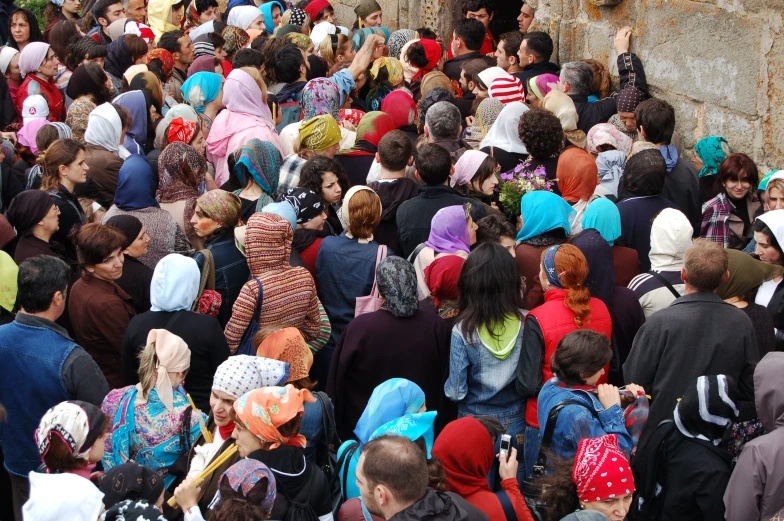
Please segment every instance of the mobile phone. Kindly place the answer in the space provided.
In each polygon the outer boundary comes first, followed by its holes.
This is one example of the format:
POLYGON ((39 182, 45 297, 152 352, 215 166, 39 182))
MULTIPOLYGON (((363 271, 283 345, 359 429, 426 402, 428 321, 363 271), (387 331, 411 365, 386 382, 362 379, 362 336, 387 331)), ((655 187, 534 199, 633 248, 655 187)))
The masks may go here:
POLYGON ((511 435, 507 434, 503 434, 501 437, 500 448, 500 454, 508 455, 509 451, 511 447, 511 435))

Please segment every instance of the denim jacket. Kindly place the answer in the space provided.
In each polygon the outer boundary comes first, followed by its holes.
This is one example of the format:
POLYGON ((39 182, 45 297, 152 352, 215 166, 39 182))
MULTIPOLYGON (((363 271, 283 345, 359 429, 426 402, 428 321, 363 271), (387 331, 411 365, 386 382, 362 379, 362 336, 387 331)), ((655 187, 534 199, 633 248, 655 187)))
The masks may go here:
POLYGON ((575 456, 578 443, 582 438, 594 438, 609 434, 617 434, 619 447, 628 455, 633 447, 632 439, 626 429, 623 409, 616 403, 606 410, 596 396, 592 393, 567 387, 559 387, 557 378, 552 378, 541 389, 538 399, 538 419, 540 426, 540 441, 544 432, 549 413, 557 404, 565 400, 574 400, 585 405, 568 405, 560 411, 550 445, 550 451, 563 458, 571 458, 575 456))
MULTIPOLYGON (((207 241, 207 248, 212 252, 215 268, 215 289, 223 298, 218 318, 221 327, 225 327, 231 315, 233 306, 243 286, 250 279, 250 271, 245 257, 236 246, 233 232, 219 232, 207 241)), ((204 256, 199 252, 194 257, 201 271, 204 264, 204 256)))
POLYGON ((490 415, 505 424, 524 419, 526 403, 516 390, 515 385, 516 371, 522 347, 524 320, 522 320, 515 347, 505 360, 501 360, 493 355, 482 342, 477 332, 473 331, 468 339, 463 337, 459 322, 452 329, 449 375, 444 388, 446 396, 451 400, 457 402, 459 417, 467 416, 490 415))

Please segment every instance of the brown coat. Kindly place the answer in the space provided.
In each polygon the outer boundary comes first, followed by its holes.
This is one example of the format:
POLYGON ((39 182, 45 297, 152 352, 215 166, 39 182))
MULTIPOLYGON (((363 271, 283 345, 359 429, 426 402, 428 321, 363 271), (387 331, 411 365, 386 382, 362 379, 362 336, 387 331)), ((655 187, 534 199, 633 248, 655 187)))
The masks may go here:
POLYGON ((111 388, 123 387, 121 368, 121 347, 126 328, 135 314, 131 297, 114 283, 83 273, 81 278, 72 286, 68 305, 69 313, 77 341, 95 360, 103 372, 111 388))
POLYGON ((614 265, 615 281, 616 286, 628 287, 629 284, 634 277, 640 274, 640 264, 637 250, 631 248, 620 246, 613 246, 612 249, 614 265))
POLYGON ((80 197, 87 197, 94 200, 106 208, 111 207, 117 187, 118 173, 124 161, 117 154, 99 146, 87 144, 85 152, 85 161, 89 167, 87 174, 88 181, 77 188, 76 195, 80 197))

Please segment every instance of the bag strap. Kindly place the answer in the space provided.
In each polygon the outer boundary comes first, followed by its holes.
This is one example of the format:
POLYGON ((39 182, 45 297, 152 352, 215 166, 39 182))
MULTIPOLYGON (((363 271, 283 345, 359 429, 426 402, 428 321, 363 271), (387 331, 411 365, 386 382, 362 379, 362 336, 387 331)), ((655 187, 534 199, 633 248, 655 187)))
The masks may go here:
POLYGON ((325 434, 326 445, 328 448, 333 439, 337 439, 336 447, 339 447, 342 443, 336 431, 336 424, 332 408, 328 406, 329 399, 325 392, 319 391, 314 393, 322 408, 322 427, 325 434))
POLYGON ((681 295, 670 283, 666 278, 659 273, 654 271, 649 271, 648 274, 649 274, 662 284, 674 295, 676 299, 681 297, 681 295))
POLYGON ((169 320, 166 324, 164 328, 166 330, 170 332, 171 332, 171 329, 180 317, 184 315, 185 311, 186 310, 178 310, 169 320))
POLYGON ((379 245, 377 251, 376 261, 375 265, 373 286, 371 291, 370 296, 375 298, 379 298, 380 294, 377 285, 377 273, 378 267, 380 263, 387 255, 387 245, 379 245))
POLYGON ((413 264, 421 251, 425 248, 425 243, 420 243, 412 252, 409 256, 408 255, 407 261, 413 264))
POLYGON ((352 445, 348 446, 341 456, 338 461, 338 467, 339 471, 342 475, 342 485, 341 492, 345 498, 347 487, 347 483, 348 465, 344 466, 346 464, 350 462, 354 454, 359 447, 359 442, 356 441, 352 443, 352 445))
POLYGON ((507 521, 517 521, 517 515, 515 511, 510 498, 505 490, 502 488, 495 493, 501 504, 506 520, 507 521))
POLYGON ((542 434, 542 440, 540 444, 540 452, 539 457, 541 458, 544 452, 548 449, 552 439, 559 414, 561 410, 570 405, 578 405, 591 411, 594 416, 596 412, 587 407, 584 403, 574 400, 564 400, 560 402, 550 411, 544 432, 542 434))

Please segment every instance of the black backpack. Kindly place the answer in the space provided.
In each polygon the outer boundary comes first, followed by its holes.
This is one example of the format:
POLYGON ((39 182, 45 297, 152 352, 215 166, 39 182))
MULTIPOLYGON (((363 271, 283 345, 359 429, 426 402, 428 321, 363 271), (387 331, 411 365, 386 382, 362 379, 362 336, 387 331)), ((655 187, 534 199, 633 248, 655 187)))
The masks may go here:
POLYGON ((340 466, 336 455, 341 442, 337 432, 333 409, 329 398, 323 391, 314 393, 322 409, 322 427, 324 434, 324 441, 317 446, 316 463, 327 479, 333 510, 333 517, 337 520, 337 512, 344 501, 342 497, 340 485, 340 466))
POLYGON ((673 420, 665 420, 660 422, 647 444, 643 453, 639 453, 632 459, 632 466, 637 490, 632 509, 633 519, 640 521, 650 521, 659 519, 662 507, 662 499, 666 491, 666 471, 669 459, 669 443, 676 429, 673 420))

